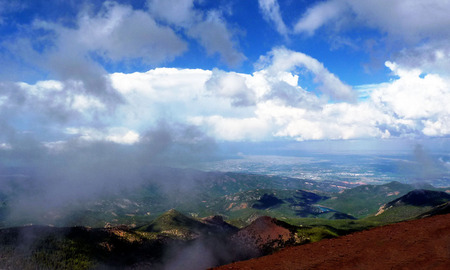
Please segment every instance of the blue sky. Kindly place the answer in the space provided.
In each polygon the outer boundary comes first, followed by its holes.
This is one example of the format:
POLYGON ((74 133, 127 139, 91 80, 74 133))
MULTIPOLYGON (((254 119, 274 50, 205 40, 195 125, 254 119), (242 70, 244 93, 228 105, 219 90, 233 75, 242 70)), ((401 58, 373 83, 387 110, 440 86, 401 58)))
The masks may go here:
MULTIPOLYGON (((242 57, 232 62, 223 59, 221 52, 207 54, 208 49, 203 46, 199 40, 186 33, 188 29, 182 29, 183 26, 175 25, 158 15, 156 10, 151 14, 161 26, 171 26, 185 43, 186 47, 182 52, 173 52, 174 56, 166 55, 170 60, 155 59, 149 63, 140 63, 140 55, 130 55, 126 61, 102 59, 96 59, 109 72, 126 72, 143 71, 160 66, 183 68, 221 69, 249 73, 255 70, 254 65, 260 57, 275 47, 281 46, 310 55, 324 63, 328 69, 339 75, 341 79, 351 84, 361 84, 379 82, 387 79, 388 73, 384 66, 384 61, 371 60, 370 55, 361 40, 383 38, 383 32, 370 29, 350 29, 338 34, 330 34, 328 29, 318 29, 319 34, 297 33, 293 28, 309 8, 314 7, 321 1, 252 1, 247 1, 175 1, 180 7, 182 2, 192 12, 196 12, 197 20, 207 19, 209 13, 214 13, 226 30, 235 52, 242 53, 242 57), (283 26, 280 31, 266 7, 272 8, 272 14, 277 14, 283 26)), ((32 1, 5 1, 2 5, 2 22, 1 33, 5 40, 13 40, 22 35, 32 35, 33 46, 38 51, 52 44, 52 40, 47 39, 45 28, 32 29, 33 23, 39 20, 55 23, 72 28, 78 28, 78 16, 83 13, 100 16, 107 9, 104 1, 32 1)), ((156 1, 118 1, 119 5, 131 7, 135 10, 149 12, 150 7, 160 3, 156 1)), ((23 78, 31 81, 42 79, 45 69, 42 73, 23 78)), ((30 67, 24 63, 16 63, 21 68, 30 67)))
POLYGON ((321 1, 266 0, 226 1, 201 0, 93 1, 0 1, 0 59, 2 66, 0 73, 0 147, 5 150, 14 150, 17 136, 31 138, 49 149, 64 149, 70 141, 105 142, 132 145, 144 142, 153 131, 166 128, 175 133, 172 140, 195 145, 205 137, 218 142, 306 141, 339 140, 381 140, 399 139, 416 140, 437 139, 446 142, 450 132, 450 42, 450 1, 325 0, 321 1), (201 138, 181 138, 185 129, 196 129, 201 138))

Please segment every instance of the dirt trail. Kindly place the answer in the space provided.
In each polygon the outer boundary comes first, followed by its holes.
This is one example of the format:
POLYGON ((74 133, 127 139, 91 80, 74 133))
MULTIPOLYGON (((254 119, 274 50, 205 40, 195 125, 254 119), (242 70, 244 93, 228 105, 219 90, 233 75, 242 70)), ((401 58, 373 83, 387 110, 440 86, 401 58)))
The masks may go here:
POLYGON ((290 247, 271 255, 259 258, 227 265, 216 268, 221 270, 230 269, 331 269, 440 269, 450 269, 450 214, 399 223, 352 234, 342 237, 296 247, 290 247))

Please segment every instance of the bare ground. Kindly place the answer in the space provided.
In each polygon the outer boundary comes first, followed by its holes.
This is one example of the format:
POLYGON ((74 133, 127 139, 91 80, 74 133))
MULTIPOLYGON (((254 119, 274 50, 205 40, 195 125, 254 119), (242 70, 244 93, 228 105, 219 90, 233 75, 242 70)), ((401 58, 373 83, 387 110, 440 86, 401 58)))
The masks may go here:
POLYGON ((246 269, 356 269, 450 269, 450 214, 447 214, 380 227, 370 230, 359 232, 339 238, 327 240, 305 245, 287 248, 271 255, 267 256, 222 266, 216 269, 226 270, 246 269))

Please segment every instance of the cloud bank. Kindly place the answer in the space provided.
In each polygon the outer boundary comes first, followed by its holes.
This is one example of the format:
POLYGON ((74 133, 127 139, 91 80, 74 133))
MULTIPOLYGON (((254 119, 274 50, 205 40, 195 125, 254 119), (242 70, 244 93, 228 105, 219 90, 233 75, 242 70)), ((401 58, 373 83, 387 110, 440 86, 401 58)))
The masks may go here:
MULTIPOLYGON (((280 47, 273 50, 260 58, 258 70, 251 74, 215 70, 158 68, 144 72, 110 74, 105 78, 122 101, 121 105, 114 105, 114 111, 110 110, 111 104, 103 98, 78 89, 76 85, 69 87, 67 81, 41 81, 35 84, 19 83, 2 84, 0 95, 1 122, 6 130, 34 135, 51 147, 58 142, 76 138, 87 141, 105 141, 131 145, 140 142, 145 131, 157 125, 160 120, 194 126, 209 136, 220 141, 261 141, 281 138, 303 140, 376 138, 404 137, 417 138, 429 136, 448 136, 450 132, 449 121, 450 83, 448 78, 435 74, 424 74, 418 69, 405 68, 393 62, 386 62, 386 66, 391 69, 393 77, 391 81, 375 85, 350 86, 340 81, 338 77, 330 72, 317 60, 304 54, 280 47), (307 78, 311 78, 316 87, 312 89, 302 85, 307 78)), ((11 144, 7 132, 2 132, 2 145, 11 144)))

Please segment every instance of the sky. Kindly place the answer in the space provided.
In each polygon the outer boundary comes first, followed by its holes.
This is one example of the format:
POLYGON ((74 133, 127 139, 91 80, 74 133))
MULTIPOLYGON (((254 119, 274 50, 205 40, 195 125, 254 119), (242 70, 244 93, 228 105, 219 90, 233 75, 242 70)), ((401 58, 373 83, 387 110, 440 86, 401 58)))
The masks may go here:
POLYGON ((162 130, 169 133, 172 141, 185 145, 197 145, 205 139, 216 142, 327 141, 359 140, 384 141, 394 139, 421 140, 436 139, 448 146, 450 128, 450 0, 415 1, 357 0, 294 1, 290 0, 230 0, 64 1, 0 1, 0 150, 7 151, 25 147, 23 140, 32 141, 50 151, 62 151, 74 143, 104 142, 128 146, 152 140, 149 136, 162 130), (190 136, 184 136, 185 130, 196 131, 190 136))
POLYGON ((407 151, 414 157, 415 149, 422 149, 414 164, 431 164, 429 151, 448 155, 439 162, 439 168, 449 172, 450 129, 450 0, 330 0, 316 1, 296 0, 201 0, 77 1, 73 0, 21 1, 0 0, 0 200, 7 192, 23 189, 10 204, 15 206, 12 217, 36 216, 42 217, 56 209, 65 209, 85 200, 139 186, 151 179, 168 192, 179 196, 181 187, 193 182, 169 176, 152 177, 153 166, 171 166, 218 159, 217 153, 223 151, 231 155, 260 154, 301 156, 304 151, 326 153, 335 151, 350 154, 357 152, 385 154, 407 151))

